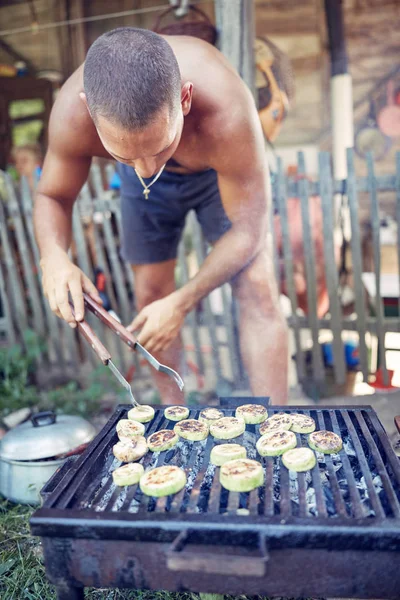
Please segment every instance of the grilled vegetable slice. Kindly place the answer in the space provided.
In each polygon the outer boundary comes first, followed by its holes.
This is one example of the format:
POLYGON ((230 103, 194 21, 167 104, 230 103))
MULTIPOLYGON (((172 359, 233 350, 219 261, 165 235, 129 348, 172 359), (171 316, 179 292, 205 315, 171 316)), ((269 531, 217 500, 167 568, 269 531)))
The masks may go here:
POLYGON ((180 421, 187 418, 188 417, 190 412, 188 408, 183 406, 168 406, 164 411, 164 416, 168 419, 174 421, 180 421))
POLYGON ((262 436, 263 435, 270 432, 290 430, 292 422, 290 414, 281 412, 273 415, 265 420, 260 426, 259 430, 262 436))
POLYGON ((298 433, 302 433, 304 434, 314 432, 316 427, 314 419, 306 415, 299 413, 291 413, 292 424, 291 427, 291 431, 298 433))
POLYGON ((250 491, 262 485, 264 481, 264 474, 262 466, 259 462, 249 459, 237 459, 225 463, 220 470, 220 482, 222 486, 230 491, 241 492, 245 492, 250 491))
POLYGON ((224 413, 220 410, 215 408, 207 408, 203 410, 202 410, 199 415, 199 421, 203 422, 209 425, 213 424, 214 423, 218 420, 224 417, 224 413))
POLYGON ((136 461, 140 459, 147 453, 148 449, 146 441, 143 436, 137 436, 133 439, 125 439, 119 442, 113 446, 113 453, 115 457, 123 462, 131 462, 136 461))
POLYGON ((210 458, 211 463, 217 466, 221 466, 227 462, 233 460, 247 457, 247 453, 245 447, 238 444, 218 444, 212 448, 210 458))
POLYGON ((246 425, 244 419, 239 419, 235 417, 223 417, 217 421, 217 422, 210 426, 210 432, 214 438, 219 439, 231 439, 239 436, 244 433, 246 425))
POLYGON ((342 449, 343 445, 343 441, 338 435, 333 432, 325 430, 320 430, 322 431, 317 431, 310 434, 308 440, 309 445, 313 450, 327 454, 337 453, 342 449))
POLYGON ((191 441, 199 441, 203 440, 207 437, 209 432, 209 428, 207 424, 194 419, 188 419, 180 422, 175 425, 174 430, 178 436, 191 441))
POLYGON ((278 456, 291 449, 296 447, 297 442, 296 435, 290 431, 278 431, 276 432, 271 432, 264 435, 257 441, 256 446, 258 453, 262 456, 278 456))
POLYGON ((316 465, 316 458, 314 452, 309 448, 304 447, 300 448, 297 448, 286 451, 282 456, 282 461, 286 468, 293 471, 298 472, 302 472, 310 470, 316 465))
POLYGON ((239 406, 236 410, 235 413, 236 418, 241 418, 248 424, 256 424, 264 422, 268 416, 267 409, 263 406, 255 404, 248 404, 239 406))
POLYGON ((129 420, 134 420, 141 423, 146 423, 150 421, 154 418, 155 411, 151 406, 145 405, 138 405, 129 410, 127 415, 129 420))
POLYGON ((149 449, 154 452, 165 451, 170 449, 178 443, 179 439, 174 430, 160 430, 150 435, 147 439, 147 444, 149 449))
POLYGON ((133 439, 138 436, 143 436, 145 431, 145 427, 143 424, 133 420, 127 419, 122 419, 118 421, 116 426, 117 434, 121 441, 127 439, 133 439))
POLYGON ((144 474, 140 480, 140 487, 143 493, 149 496, 158 497, 167 496, 178 492, 186 485, 186 475, 182 468, 172 465, 167 465, 158 467, 144 474))
POLYGON ((139 462, 134 464, 128 464, 120 467, 113 471, 112 475, 114 483, 118 486, 124 486, 133 485, 139 482, 140 479, 144 472, 143 466, 139 462))

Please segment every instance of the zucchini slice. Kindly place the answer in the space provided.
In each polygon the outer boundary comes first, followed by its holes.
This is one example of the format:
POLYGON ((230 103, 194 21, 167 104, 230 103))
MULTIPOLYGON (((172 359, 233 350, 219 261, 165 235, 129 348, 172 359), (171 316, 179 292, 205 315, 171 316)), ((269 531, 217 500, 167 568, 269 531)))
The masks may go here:
POLYGON ((180 421, 187 418, 188 417, 190 412, 188 408, 184 406, 168 406, 164 411, 164 416, 168 419, 172 421, 180 421))
POLYGON ((244 420, 246 424, 258 424, 263 422, 267 419, 268 415, 267 409, 264 406, 255 404, 247 404, 239 406, 236 410, 235 413, 236 418, 240 418, 244 420))
POLYGON ((292 424, 292 420, 290 414, 282 412, 273 415, 265 420, 260 426, 259 430, 261 435, 271 432, 290 430, 292 424))
POLYGON ((216 408, 206 408, 201 411, 199 415, 199 421, 203 422, 209 425, 213 424, 214 423, 220 419, 224 417, 224 413, 220 410, 216 408))
POLYGON ((122 441, 126 439, 133 439, 138 436, 143 436, 145 431, 145 427, 143 424, 133 420, 127 419, 120 419, 117 424, 116 427, 118 438, 122 441))
POLYGON ((154 418, 155 411, 151 406, 145 405, 138 405, 129 410, 127 415, 129 419, 134 420, 141 423, 146 423, 150 421, 154 418))
POLYGON ((316 425, 314 419, 306 415, 299 413, 291 413, 291 418, 292 420, 291 431, 302 434, 300 433, 306 434, 315 431, 316 425))
POLYGON ((207 424, 194 419, 188 419, 179 422, 175 425, 174 430, 177 435, 182 438, 192 441, 199 441, 203 440, 207 438, 209 432, 209 428, 207 424))
POLYGON ((148 452, 147 442, 143 436, 137 436, 133 439, 125 439, 119 442, 113 446, 113 453, 115 457, 119 460, 123 462, 131 462, 139 460, 148 452))
POLYGON ((237 459, 225 463, 220 470, 220 482, 223 487, 230 491, 237 492, 248 492, 262 485, 264 481, 264 474, 262 465, 257 461, 249 459, 237 459))
POLYGON ((301 448, 296 448, 286 451, 282 456, 282 462, 286 468, 292 471, 298 472, 302 472, 307 471, 313 469, 316 464, 316 458, 314 452, 309 448, 303 447, 301 448))
POLYGON ((165 451, 170 449, 176 445, 179 440, 178 436, 176 434, 173 430, 160 430, 150 435, 147 439, 147 444, 149 449, 153 452, 165 451))
POLYGON ((172 465, 163 465, 165 466, 158 467, 145 473, 140 480, 140 487, 143 493, 148 496, 157 497, 167 496, 179 492, 186 484, 187 479, 184 470, 179 467, 172 465))
POLYGON ((139 482, 140 479, 144 472, 143 466, 139 463, 125 465, 118 468, 112 472, 112 476, 114 483, 118 486, 124 486, 133 485, 139 482))
POLYGON ((296 447, 297 443, 296 435, 290 431, 278 431, 276 432, 271 432, 264 435, 257 441, 256 446, 258 453, 262 456, 278 456, 291 449, 296 447))
POLYGON ((310 434, 308 440, 309 446, 314 450, 326 454, 331 454, 339 452, 343 446, 343 441, 338 435, 333 432, 325 430, 317 431, 310 434))
POLYGON ((227 462, 233 460, 241 458, 246 458, 247 456, 246 448, 238 444, 218 444, 213 447, 211 451, 210 458, 210 462, 215 465, 220 467, 227 462))
POLYGON ((210 432, 213 437, 217 439, 230 439, 235 438, 243 434, 245 430, 246 426, 244 419, 239 419, 235 417, 223 417, 215 423, 210 426, 210 432))

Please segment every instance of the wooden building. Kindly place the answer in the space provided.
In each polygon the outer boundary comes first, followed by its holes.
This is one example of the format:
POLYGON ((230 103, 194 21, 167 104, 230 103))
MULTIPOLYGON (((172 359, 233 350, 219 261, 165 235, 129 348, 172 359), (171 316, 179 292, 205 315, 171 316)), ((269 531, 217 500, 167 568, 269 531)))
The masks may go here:
MULTIPOLYGON (((24 60, 35 76, 64 80, 83 61, 87 48, 102 33, 117 26, 126 25, 153 28, 161 12, 157 7, 168 4, 167 0, 115 0, 111 3, 107 0, 2 0, 0 8, 0 64, 12 64, 19 60, 24 60)), ((295 79, 295 99, 275 144, 288 166, 299 147, 306 150, 311 176, 315 170, 317 150, 331 150, 330 72, 325 13, 323 0, 254 0, 256 36, 266 36, 291 58, 295 79)), ((387 84, 392 79, 396 93, 400 88, 400 3, 396 0, 343 0, 345 27, 350 70, 353 79, 354 123, 356 133, 366 125, 372 109, 377 113, 388 103, 387 84)), ((383 158, 377 164, 379 174, 390 172, 394 163, 395 152, 400 149, 400 138, 393 138, 383 158)), ((215 18, 214 1, 198 2, 199 6, 213 22, 215 18)), ((1 122, 5 121, 8 109, 0 87, 0 100, 1 122)), ((356 171, 362 175, 365 171, 365 162, 359 158, 356 171)))

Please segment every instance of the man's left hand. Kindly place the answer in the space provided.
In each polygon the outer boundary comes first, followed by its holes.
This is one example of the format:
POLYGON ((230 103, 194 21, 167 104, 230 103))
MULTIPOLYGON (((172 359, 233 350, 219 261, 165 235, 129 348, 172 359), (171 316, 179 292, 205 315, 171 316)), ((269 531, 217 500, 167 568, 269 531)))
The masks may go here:
POLYGON ((127 328, 131 332, 141 331, 138 337, 138 342, 150 352, 159 352, 168 348, 177 337, 184 323, 185 314, 180 307, 176 293, 172 293, 164 298, 156 301, 146 306, 135 318, 127 328))

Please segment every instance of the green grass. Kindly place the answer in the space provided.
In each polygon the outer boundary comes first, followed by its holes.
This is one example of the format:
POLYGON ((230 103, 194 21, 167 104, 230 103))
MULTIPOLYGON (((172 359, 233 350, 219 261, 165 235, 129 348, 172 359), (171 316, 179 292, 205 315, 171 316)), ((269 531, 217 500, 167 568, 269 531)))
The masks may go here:
MULTIPOLYGON (((44 568, 40 541, 30 535, 29 526, 29 518, 32 513, 32 508, 12 504, 0 497, 0 600, 56 600, 56 595, 53 587, 47 582, 44 568)), ((88 600, 200 600, 197 594, 146 591, 138 591, 87 589, 84 597, 88 600)), ((204 595, 203 600, 247 600, 269 600, 261 597, 248 599, 244 596, 239 597, 210 595, 204 595)))

